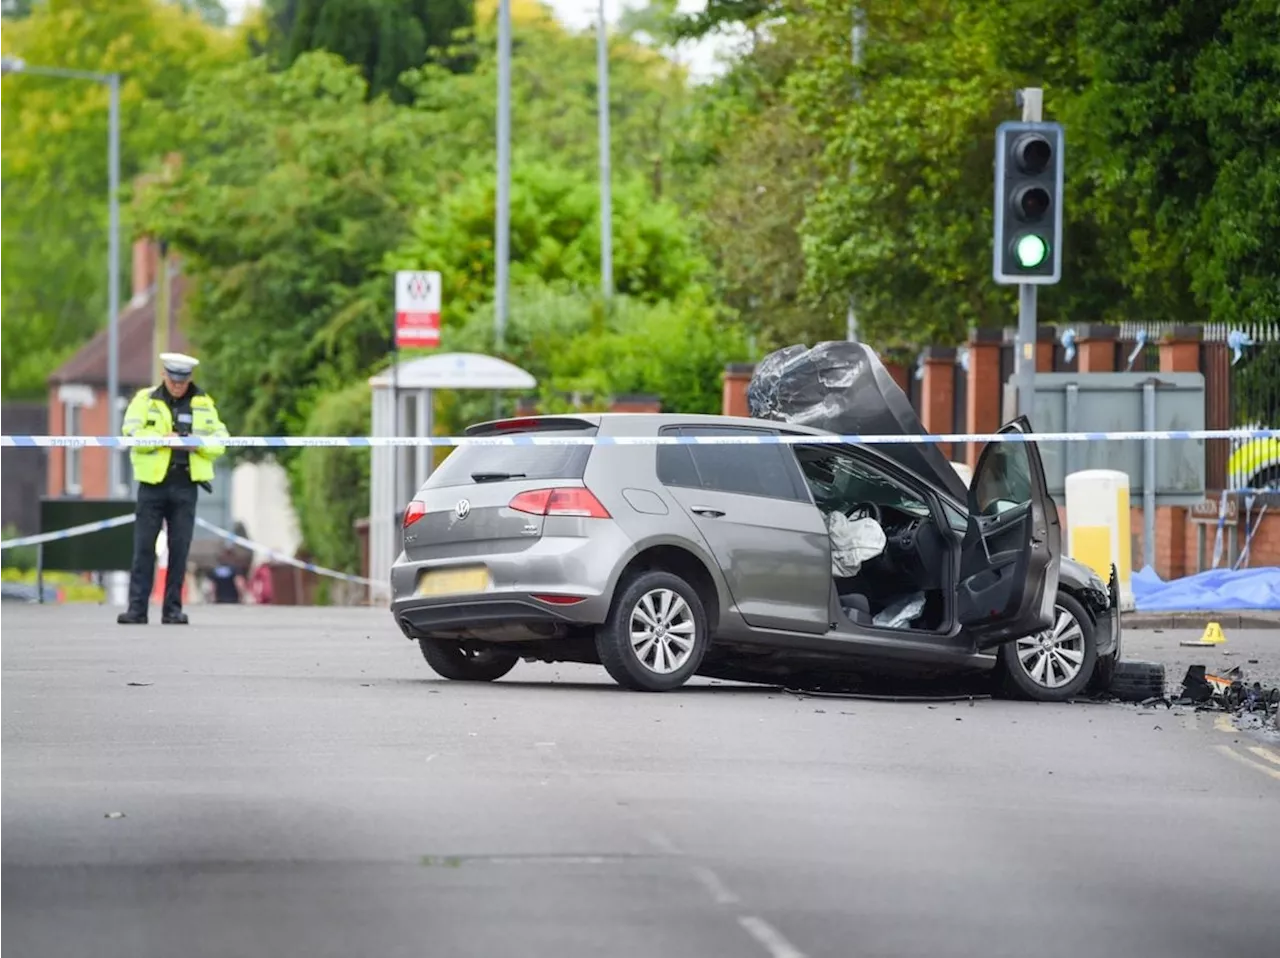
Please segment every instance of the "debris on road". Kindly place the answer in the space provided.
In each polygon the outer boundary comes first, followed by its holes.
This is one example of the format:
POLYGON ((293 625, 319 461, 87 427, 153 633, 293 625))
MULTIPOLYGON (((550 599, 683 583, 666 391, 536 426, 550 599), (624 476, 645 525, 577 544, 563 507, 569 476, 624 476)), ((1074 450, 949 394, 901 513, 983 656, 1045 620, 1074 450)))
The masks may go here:
POLYGON ((116 811, 118 812, 109 812, 104 814, 104 818, 109 819, 122 819, 126 817, 125 813, 116 811))
POLYGON ((1210 674, 1203 665, 1193 665, 1188 667, 1177 703, 1181 705, 1194 705, 1198 711, 1203 710, 1230 712, 1239 717, 1249 713, 1261 713, 1262 724, 1280 726, 1280 688, 1264 689, 1259 681, 1247 684, 1241 666, 1235 666, 1223 675, 1210 674))

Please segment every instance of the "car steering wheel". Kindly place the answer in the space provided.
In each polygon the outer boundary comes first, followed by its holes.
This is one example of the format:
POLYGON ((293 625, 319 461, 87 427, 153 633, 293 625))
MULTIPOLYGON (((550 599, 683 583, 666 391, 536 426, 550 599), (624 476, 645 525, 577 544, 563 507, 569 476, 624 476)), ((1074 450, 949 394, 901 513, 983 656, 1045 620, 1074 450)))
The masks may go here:
POLYGON ((852 520, 856 520, 864 518, 873 518, 878 524, 883 525, 880 507, 875 502, 861 502, 853 505, 845 512, 846 517, 852 520))

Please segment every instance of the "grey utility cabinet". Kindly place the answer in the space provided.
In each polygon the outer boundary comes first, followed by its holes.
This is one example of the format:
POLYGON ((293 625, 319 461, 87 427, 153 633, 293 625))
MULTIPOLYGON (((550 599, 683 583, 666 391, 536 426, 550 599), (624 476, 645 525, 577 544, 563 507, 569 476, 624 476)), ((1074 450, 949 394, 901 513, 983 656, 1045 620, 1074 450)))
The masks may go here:
MULTIPOLYGON (((1039 433, 1162 431, 1189 431, 1205 429, 1205 383, 1201 373, 1036 373, 1032 428, 1039 433)), ((1140 502, 1146 490, 1146 445, 1154 451, 1154 480, 1157 505, 1191 506, 1203 501, 1205 493, 1205 453, 1203 440, 1159 440, 1149 443, 1138 441, 1047 442, 1039 445, 1051 494, 1064 502, 1066 474, 1088 469, 1122 470, 1129 476, 1131 501, 1140 502)), ((1006 414, 1016 406, 1016 383, 1012 379, 1005 386, 1004 399, 1006 414)))

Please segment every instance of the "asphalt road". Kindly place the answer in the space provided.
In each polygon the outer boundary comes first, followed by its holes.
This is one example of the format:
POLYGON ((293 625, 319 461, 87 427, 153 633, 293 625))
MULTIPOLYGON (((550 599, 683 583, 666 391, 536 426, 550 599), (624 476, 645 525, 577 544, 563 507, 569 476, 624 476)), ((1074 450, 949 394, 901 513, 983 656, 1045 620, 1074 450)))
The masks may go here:
MULTIPOLYGON (((1280 929, 1280 750, 1200 716, 1113 705, 1042 706, 1002 701, 928 705, 806 698, 771 691, 705 683, 667 696, 619 692, 596 668, 522 665, 495 685, 469 686, 439 681, 382 612, 199 607, 191 627, 118 628, 107 609, 4 607, 3 618, 3 950, 12 956, 113 958, 478 956, 649 958, 895 958, 899 956, 1193 956, 1273 953, 1280 929)), ((1135 633, 1128 641, 1146 657, 1168 639, 1135 633)), ((1280 648, 1280 634, 1255 634, 1260 649, 1280 648)))

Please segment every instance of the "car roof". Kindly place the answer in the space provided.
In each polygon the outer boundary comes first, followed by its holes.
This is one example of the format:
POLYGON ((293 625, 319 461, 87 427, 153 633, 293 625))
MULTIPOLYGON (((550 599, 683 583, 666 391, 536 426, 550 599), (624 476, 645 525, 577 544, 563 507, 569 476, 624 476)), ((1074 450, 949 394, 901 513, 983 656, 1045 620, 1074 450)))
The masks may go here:
POLYGON ((669 425, 723 425, 758 428, 798 435, 833 435, 830 431, 779 421, 710 414, 649 413, 645 412, 598 412, 594 413, 578 413, 518 416, 476 424, 468 429, 468 433, 486 433, 497 431, 500 424, 520 423, 569 425, 578 422, 598 427, 613 435, 622 435, 618 428, 642 435, 669 425))

